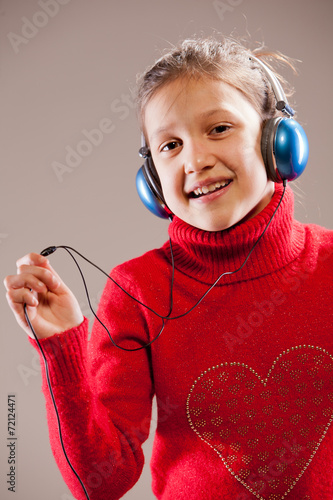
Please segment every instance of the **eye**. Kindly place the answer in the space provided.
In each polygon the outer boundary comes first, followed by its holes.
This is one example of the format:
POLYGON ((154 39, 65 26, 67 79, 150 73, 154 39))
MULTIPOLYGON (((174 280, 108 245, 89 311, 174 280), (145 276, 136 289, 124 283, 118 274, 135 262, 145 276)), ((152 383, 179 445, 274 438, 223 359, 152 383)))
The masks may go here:
POLYGON ((212 129, 211 134, 215 135, 224 133, 230 129, 230 126, 226 125, 218 125, 212 129))
POLYGON ((181 146, 181 143, 178 141, 172 141, 164 145, 161 149, 162 152, 170 151, 175 149, 180 146, 181 146))

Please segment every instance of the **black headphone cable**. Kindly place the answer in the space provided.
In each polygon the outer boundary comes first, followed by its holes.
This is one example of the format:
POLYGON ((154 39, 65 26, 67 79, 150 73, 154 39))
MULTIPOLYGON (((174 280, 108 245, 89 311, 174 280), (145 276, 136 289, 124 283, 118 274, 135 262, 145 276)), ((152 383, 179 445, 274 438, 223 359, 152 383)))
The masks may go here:
POLYGON ((173 305, 173 293, 175 268, 173 251, 171 239, 169 237, 169 242, 172 265, 172 274, 170 292, 170 306, 168 315, 162 315, 132 295, 125 289, 107 273, 97 265, 84 256, 79 252, 73 248, 65 245, 47 247, 40 254, 46 256, 51 254, 58 249, 61 248, 67 251, 74 261, 80 273, 90 309, 95 317, 106 331, 110 339, 114 346, 120 349, 131 352, 137 351, 148 347, 159 338, 165 326, 165 321, 180 319, 192 312, 197 307, 224 276, 234 274, 240 271, 246 264, 254 250, 264 236, 282 202, 285 193, 287 181, 284 179, 283 184, 284 188, 279 201, 272 215, 262 233, 252 247, 241 265, 236 269, 232 271, 227 271, 220 274, 214 282, 190 309, 176 316, 171 316, 173 305), (78 263, 72 252, 74 252, 91 265, 97 269, 109 279, 133 300, 151 312, 158 317, 162 319, 162 326, 159 332, 149 343, 134 349, 125 348, 117 344, 112 337, 108 329, 99 318, 92 307, 88 290, 84 276, 78 263))
POLYGON ((63 441, 60 419, 55 399, 50 378, 48 363, 44 352, 42 348, 39 340, 30 321, 26 308, 26 304, 24 304, 24 312, 26 320, 30 328, 37 343, 39 350, 42 355, 45 367, 45 370, 48 388, 51 396, 52 402, 54 407, 57 420, 59 436, 60 441, 63 452, 65 457, 68 464, 80 483, 81 486, 87 499, 90 500, 90 498, 83 482, 80 477, 71 463, 66 451, 63 441))
MULTIPOLYGON (((79 270, 84 286, 89 306, 95 317, 107 332, 112 344, 116 347, 122 350, 131 352, 140 350, 148 347, 159 338, 164 329, 166 320, 175 320, 185 316, 194 310, 217 284, 223 276, 237 273, 244 267, 255 248, 266 232, 282 202, 286 189, 287 181, 284 179, 283 184, 284 188, 278 204, 265 228, 251 249, 240 267, 233 271, 229 271, 222 273, 208 289, 190 309, 179 315, 172 317, 174 277, 175 267, 171 239, 169 239, 170 249, 172 264, 172 272, 170 292, 170 306, 168 315, 164 316, 155 311, 130 294, 108 274, 98 266, 71 247, 65 246, 52 246, 48 247, 41 252, 41 255, 46 256, 51 254, 59 248, 63 248, 70 254, 79 270), (81 269, 77 261, 71 252, 74 252, 90 264, 99 270, 110 279, 123 291, 131 298, 154 314, 162 319, 162 326, 158 334, 147 344, 134 349, 125 348, 117 344, 112 337, 108 329, 97 316, 91 305, 89 294, 85 279, 81 269)), ((63 452, 68 464, 80 483, 87 500, 91 500, 83 482, 71 463, 64 446, 59 415, 50 379, 47 359, 32 325, 27 312, 26 305, 24 303, 24 312, 26 320, 33 334, 43 358, 45 368, 47 383, 57 418, 59 437, 63 452)))

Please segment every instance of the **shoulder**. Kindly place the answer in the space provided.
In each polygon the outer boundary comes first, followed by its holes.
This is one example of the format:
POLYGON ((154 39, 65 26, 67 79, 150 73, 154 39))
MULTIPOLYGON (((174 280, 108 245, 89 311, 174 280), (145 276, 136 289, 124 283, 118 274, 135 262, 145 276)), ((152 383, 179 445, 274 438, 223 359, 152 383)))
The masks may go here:
POLYGON ((328 229, 315 224, 307 224, 303 226, 305 230, 305 254, 314 264, 317 269, 325 270, 331 273, 333 269, 332 263, 333 261, 333 230, 328 229))
POLYGON ((328 253, 333 254, 333 230, 328 229, 315 224, 308 224, 304 225, 305 229, 306 239, 307 244, 317 248, 319 252, 324 252, 328 253))

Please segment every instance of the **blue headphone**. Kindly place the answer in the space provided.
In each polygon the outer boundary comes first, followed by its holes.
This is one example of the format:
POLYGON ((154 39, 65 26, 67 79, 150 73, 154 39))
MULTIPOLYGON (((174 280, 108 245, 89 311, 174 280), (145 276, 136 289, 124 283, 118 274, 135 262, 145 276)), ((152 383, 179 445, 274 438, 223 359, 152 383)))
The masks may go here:
MULTIPOLYGON (((309 153, 309 147, 307 137, 301 125, 292 118, 294 111, 289 105, 284 92, 277 78, 271 70, 258 58, 251 56, 251 60, 255 61, 263 71, 272 88, 276 101, 276 109, 284 113, 285 117, 280 116, 267 120, 263 128, 261 142, 261 151, 268 179, 281 184, 284 180, 293 181, 301 175, 307 164, 309 153)), ((139 155, 146 160, 137 173, 136 180, 137 191, 141 200, 148 210, 158 217, 170 219, 173 214, 168 208, 164 198, 161 184, 149 150, 142 134, 142 146, 139 151, 139 155)))

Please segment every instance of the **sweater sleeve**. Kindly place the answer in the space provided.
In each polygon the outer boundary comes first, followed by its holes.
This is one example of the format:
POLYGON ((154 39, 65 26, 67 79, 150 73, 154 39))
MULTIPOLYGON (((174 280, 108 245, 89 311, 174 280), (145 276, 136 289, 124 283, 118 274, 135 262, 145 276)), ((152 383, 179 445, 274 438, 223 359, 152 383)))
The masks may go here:
MULTIPOLYGON (((118 499, 133 486, 140 476, 144 462, 142 444, 148 437, 150 425, 153 390, 149 347, 132 353, 124 351, 114 346, 103 326, 96 319, 90 339, 88 341, 88 322, 86 318, 78 327, 42 340, 41 344, 48 363, 50 378, 59 416, 64 447, 70 462, 82 481, 91 500, 118 499)), ((148 329, 144 315, 140 310, 140 306, 114 284, 108 280, 99 305, 98 316, 107 327, 113 339, 123 347, 134 349, 149 342, 148 329)), ((56 461, 65 481, 76 499, 87 499, 78 479, 67 463, 60 441, 57 419, 43 368, 43 390, 45 397, 51 447, 56 461)))

